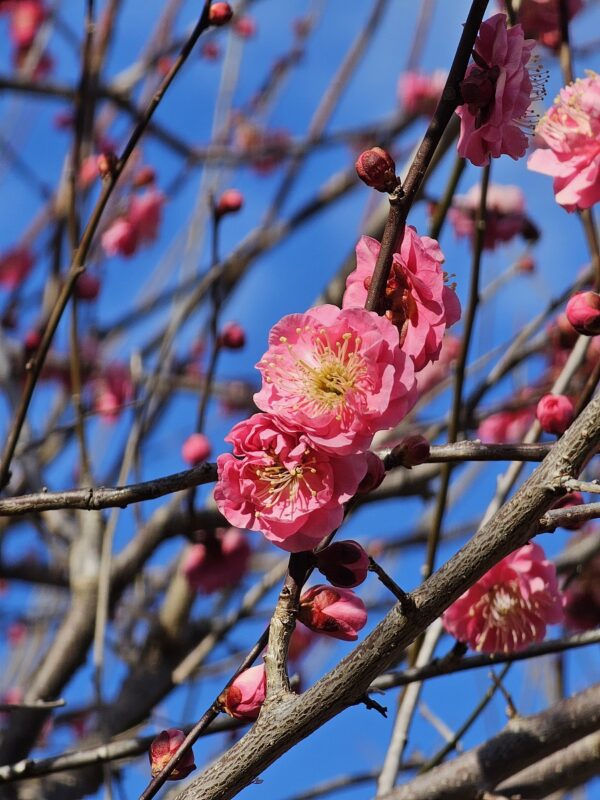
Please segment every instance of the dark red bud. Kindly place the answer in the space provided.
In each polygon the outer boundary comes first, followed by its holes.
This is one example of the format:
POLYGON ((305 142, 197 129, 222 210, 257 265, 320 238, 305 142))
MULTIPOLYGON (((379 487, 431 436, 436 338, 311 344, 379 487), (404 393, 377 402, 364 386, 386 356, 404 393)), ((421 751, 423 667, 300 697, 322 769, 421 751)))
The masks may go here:
POLYGON ((222 26, 228 23, 233 18, 233 11, 229 3, 225 2, 217 2, 212 4, 209 13, 209 23, 215 26, 222 26))
POLYGON ((224 325, 220 335, 219 340, 221 347, 234 350, 243 348, 246 340, 244 329, 237 323, 233 322, 229 322, 224 325))
POLYGON ((356 171, 360 179, 368 186, 382 192, 392 192, 398 186, 398 180, 395 173, 396 167, 394 160, 387 151, 379 147, 375 147, 364 151, 360 154, 355 164, 356 171))
POLYGON ((423 463, 428 459, 430 452, 430 444, 422 435, 416 434, 405 438, 397 445, 393 449, 390 456, 394 464, 405 467, 409 469, 423 463))
POLYGON ((585 335, 594 336, 600 334, 600 294, 590 291, 574 294, 567 303, 566 312, 568 320, 578 333, 585 335))
POLYGON ((156 180, 156 173, 153 167, 149 166, 143 166, 136 173, 132 181, 132 186, 135 188, 142 188, 154 184, 156 180))
POLYGON ((116 167, 118 159, 117 155, 112 151, 107 151, 100 154, 97 159, 97 167, 100 177, 104 179, 112 175, 116 167))
POLYGON ((334 586, 345 588, 352 588, 361 584, 366 578, 370 562, 367 553, 359 543, 353 540, 347 540, 333 543, 316 554, 316 567, 334 586))

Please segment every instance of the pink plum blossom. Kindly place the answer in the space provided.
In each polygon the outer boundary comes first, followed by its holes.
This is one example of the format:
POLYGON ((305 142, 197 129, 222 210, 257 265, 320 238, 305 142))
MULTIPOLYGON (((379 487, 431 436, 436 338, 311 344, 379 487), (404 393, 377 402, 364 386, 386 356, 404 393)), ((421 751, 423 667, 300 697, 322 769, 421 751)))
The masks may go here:
POLYGON ((324 585, 317 585, 310 589, 301 596, 299 616, 300 621, 313 631, 346 641, 355 641, 358 637, 358 633, 365 625, 367 621, 367 611, 363 602, 352 590, 324 585))
POLYGON ((536 413, 537 418, 544 432, 561 436, 571 424, 575 417, 575 411, 573 403, 570 398, 564 395, 559 395, 547 394, 540 399, 537 406, 536 413))
MULTIPOLYGON (((560 0, 520 0, 517 12, 517 21, 521 24, 526 38, 533 38, 552 49, 556 49, 560 43, 560 0)), ((583 0, 567 0, 567 12, 569 21, 583 8, 583 0)), ((497 0, 500 6, 504 6, 504 0, 497 0)))
POLYGON ((181 453, 183 460, 191 466, 194 466, 203 462, 209 457, 212 449, 210 441, 206 435, 201 433, 194 433, 189 436, 183 444, 181 453))
MULTIPOLYGON (((151 768, 151 773, 153 777, 159 774, 177 751, 185 739, 184 731, 174 728, 170 728, 157 735, 149 748, 149 757, 151 768)), ((190 747, 181 758, 176 767, 170 772, 168 780, 179 780, 188 776, 196 767, 193 752, 190 747)))
POLYGON ((96 380, 94 389, 95 393, 94 408, 107 422, 111 423, 117 420, 124 407, 133 398, 133 386, 129 369, 126 365, 116 362, 105 366, 100 377, 96 380))
POLYGON ((590 72, 586 78, 579 79, 561 89, 552 106, 536 126, 536 141, 541 145, 528 158, 528 169, 554 177, 553 187, 556 201, 568 211, 591 208, 600 198, 600 75, 590 72))
POLYGON ((118 255, 129 257, 135 253, 139 240, 138 233, 131 221, 124 217, 120 217, 113 222, 103 233, 101 239, 102 246, 105 253, 109 258, 118 255))
POLYGON ((492 414, 480 423, 477 432, 477 437, 484 442, 498 444, 520 442, 535 418, 534 409, 530 407, 520 409, 503 411, 492 414))
POLYGON ((251 554, 251 550, 247 536, 237 528, 231 528, 226 530, 219 529, 214 536, 207 536, 204 543, 195 544, 190 547, 183 561, 182 570, 191 588, 195 591, 208 594, 224 588, 238 585, 246 572, 251 554))
POLYGON ((138 195, 134 195, 131 199, 128 212, 128 220, 135 230, 140 243, 152 243, 157 237, 162 215, 162 210, 165 203, 165 197, 163 193, 153 188, 152 188, 138 195))
POLYGON ((221 695, 219 699, 222 710, 230 716, 237 719, 252 721, 257 720, 266 695, 266 677, 264 663, 250 668, 240 673, 221 695))
POLYGON ((340 458, 317 447, 304 433, 287 430, 281 421, 269 414, 259 413, 235 425, 225 440, 233 443, 233 455, 223 454, 217 458, 218 480, 214 495, 219 510, 231 524, 242 528, 261 531, 265 537, 283 549, 292 552, 312 549, 341 523, 343 516, 343 504, 353 496, 366 471, 365 455, 350 455, 340 458))
POLYGON ((26 49, 30 48, 34 41, 41 26, 45 20, 48 13, 43 3, 38 0, 21 0, 12 6, 12 13, 10 23, 10 37, 13 44, 19 49, 26 49))
MULTIPOLYGON (((483 248, 493 250, 498 243, 507 242, 519 234, 528 239, 537 239, 539 234, 525 214, 525 197, 523 192, 518 186, 490 184, 487 191, 486 202, 486 225, 483 248)), ((478 182, 464 195, 456 196, 453 205, 449 210, 448 216, 457 237, 465 237, 473 240, 475 228, 475 220, 480 203, 481 186, 478 182)))
POLYGON ((416 71, 407 71, 400 76, 398 84, 398 97, 403 108, 408 114, 431 116, 434 112, 441 95, 447 79, 447 73, 442 70, 437 70, 430 74, 426 74, 416 71))
POLYGON ((515 25, 508 29, 506 14, 497 14, 482 23, 473 52, 474 63, 469 66, 461 86, 464 103, 456 111, 461 120, 458 154, 477 166, 489 164, 490 155, 494 159, 506 153, 516 160, 524 155, 529 141, 523 129, 530 125, 527 113, 531 101, 543 93, 543 86, 536 71, 531 73, 527 67, 535 44, 534 40, 525 40, 521 25, 515 25))
POLYGON ((0 257, 0 285, 8 289, 14 289, 20 285, 28 276, 34 264, 34 258, 30 250, 25 246, 18 246, 3 253, 0 257))
POLYGON ((398 424, 414 404, 415 394, 414 370, 411 361, 398 347, 398 333, 388 320, 361 308, 337 308, 331 304, 309 309, 306 313, 286 315, 270 330, 269 349, 257 365, 263 376, 262 390, 253 397, 257 406, 280 417, 286 426, 300 430, 322 449, 341 455, 368 449, 374 433, 398 424))
MULTIPOLYGON (((385 316, 398 328, 401 350, 412 358, 417 372, 439 357, 444 331, 460 318, 460 304, 454 289, 445 284, 445 275, 441 267, 444 257, 437 241, 426 236, 419 236, 413 226, 406 226, 401 247, 394 253, 391 271, 387 283, 384 301, 385 316)), ((380 243, 371 237, 361 236, 356 248, 357 268, 348 276, 343 302, 343 308, 364 306, 375 265, 380 249, 380 243)))
POLYGON ((546 559, 543 549, 535 543, 530 543, 507 556, 491 569, 444 612, 442 619, 446 631, 474 649, 486 653, 513 652, 544 639, 547 625, 560 623, 563 619, 562 599, 558 586, 555 564, 546 559))

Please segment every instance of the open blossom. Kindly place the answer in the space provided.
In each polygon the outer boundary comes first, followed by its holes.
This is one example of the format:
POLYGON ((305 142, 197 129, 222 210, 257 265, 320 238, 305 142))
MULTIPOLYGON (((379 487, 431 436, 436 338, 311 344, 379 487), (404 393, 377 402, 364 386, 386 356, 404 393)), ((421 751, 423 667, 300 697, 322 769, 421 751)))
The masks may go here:
POLYGON ((409 114, 430 116, 434 112, 443 90, 448 74, 442 70, 437 70, 430 74, 426 74, 416 71, 407 71, 400 76, 398 84, 398 97, 403 108, 409 114))
POLYGON ((222 710, 233 718, 250 721, 254 721, 258 717, 266 695, 266 677, 264 663, 250 668, 241 672, 220 696, 219 701, 222 710))
POLYGON ((487 653, 512 652, 522 649, 532 642, 539 642, 544 639, 547 625, 559 623, 563 620, 562 600, 557 581, 556 569, 553 563, 546 559, 543 549, 535 543, 530 543, 507 556, 490 570, 443 613, 442 620, 445 628, 449 633, 476 650, 487 653))
POLYGON ((544 94, 542 75, 537 69, 529 70, 527 66, 530 61, 535 42, 531 40, 525 40, 521 25, 516 25, 508 28, 505 14, 497 14, 482 23, 473 52, 474 64, 470 65, 461 86, 464 103, 456 111, 461 120, 458 154, 477 166, 488 165, 490 156, 496 158, 506 153, 516 160, 525 154, 528 141, 524 131, 530 124, 527 112, 532 99, 537 99, 544 94))
POLYGON ((358 637, 358 633, 365 625, 367 621, 367 611, 363 602, 352 590, 324 585, 316 585, 302 595, 300 601, 299 620, 311 630, 345 641, 355 641, 358 637))
MULTIPOLYGON (((455 291, 445 283, 445 276, 441 267, 444 257, 437 241, 426 236, 419 236, 413 226, 406 226, 400 250, 394 253, 390 275, 387 282, 384 301, 385 316, 398 328, 401 350, 412 358, 417 372, 439 357, 444 331, 460 318, 460 304, 455 291)), ((343 308, 364 306, 375 265, 380 249, 380 243, 371 237, 361 236, 356 248, 357 268, 348 276, 343 302, 343 308)))
POLYGON ((600 200, 600 75, 590 72, 586 78, 577 80, 561 89, 552 106, 536 126, 536 137, 542 146, 535 150, 528 159, 528 169, 554 177, 553 186, 556 202, 569 211, 589 208, 600 200))
POLYGON ((208 594, 224 588, 237 585, 246 573, 251 554, 251 549, 246 535, 237 528, 230 528, 226 530, 219 529, 214 536, 207 536, 204 543, 195 544, 190 547, 183 561, 182 570, 192 590, 208 594))
POLYGON ((366 471, 365 454, 337 457, 315 446, 304 433, 288 431, 275 416, 260 413, 235 425, 225 440, 233 443, 233 454, 220 455, 217 460, 218 480, 214 494, 218 508, 231 524, 242 528, 261 531, 274 544, 290 552, 312 549, 341 523, 343 516, 343 503, 353 496, 366 471))
POLYGON ((414 369, 411 361, 398 347, 398 333, 388 320, 361 308, 337 308, 331 304, 309 309, 306 313, 287 315, 273 327, 269 336, 269 349, 257 365, 263 376, 263 387, 254 397, 257 407, 280 417, 286 426, 300 430, 323 450, 342 455, 368 449, 375 432, 392 427, 402 420, 414 403, 415 395, 414 369))
MULTIPOLYGON (((518 186, 489 184, 486 197, 486 224, 483 247, 492 251, 498 243, 507 242, 519 235, 529 240, 536 240, 540 234, 525 214, 525 197, 523 192, 518 186)), ((473 241, 475 222, 481 196, 481 186, 478 182, 466 194, 456 196, 448 214, 449 219, 453 226, 455 234, 459 237, 466 237, 473 241)))
POLYGON ((28 276, 34 264, 34 259, 32 254, 28 248, 23 246, 19 246, 4 252, 0 257, 0 285, 8 289, 14 289, 20 285, 28 276))
MULTIPOLYGON (((517 21, 521 24, 526 38, 534 38, 551 49, 555 49, 559 46, 561 38, 560 33, 560 0, 520 0, 517 12, 517 21)), ((583 8, 583 0, 567 0, 567 12, 569 21, 583 8)), ((504 0, 498 0, 499 5, 504 5, 504 0)))

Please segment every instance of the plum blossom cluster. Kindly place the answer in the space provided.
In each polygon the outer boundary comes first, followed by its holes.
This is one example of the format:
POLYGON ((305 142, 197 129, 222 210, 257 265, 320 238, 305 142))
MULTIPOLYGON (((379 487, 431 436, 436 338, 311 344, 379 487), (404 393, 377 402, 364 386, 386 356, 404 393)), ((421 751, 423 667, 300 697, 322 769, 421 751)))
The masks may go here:
POLYGON ((461 120, 458 154, 477 166, 487 165, 490 159, 506 154, 516 160, 524 155, 528 144, 527 133, 532 133, 535 119, 528 111, 531 102, 542 98, 545 94, 546 74, 532 56, 535 41, 525 39, 521 25, 507 26, 506 14, 496 14, 481 24, 473 52, 474 63, 469 66, 461 86, 463 104, 458 107, 457 113, 461 120))
MULTIPOLYGON (((560 6, 561 0, 520 0, 517 9, 517 21, 522 27, 526 37, 535 39, 547 47, 553 50, 557 49, 561 41, 560 28, 560 6)), ((572 19, 583 7, 583 0, 567 0, 566 7, 568 19, 572 19)), ((504 7, 504 0, 498 0, 498 6, 504 7)))
POLYGON ((384 477, 380 462, 368 449, 376 432, 396 426, 413 406, 417 396, 415 373, 438 358, 445 329, 460 317, 460 305, 441 268, 443 256, 436 241, 418 235, 414 228, 407 228, 393 259, 392 273, 386 289, 384 317, 363 308, 380 245, 374 240, 362 236, 357 248, 357 269, 349 276, 342 309, 329 304, 286 316, 270 330, 269 348, 257 366, 262 375, 262 387, 253 399, 261 412, 237 424, 225 439, 233 445, 233 453, 219 456, 215 499, 221 512, 233 526, 261 531, 273 544, 292 552, 312 549, 343 521, 343 504, 359 491, 371 490, 384 477))
POLYGON ((50 14, 50 10, 42 0, 3 0, 0 4, 0 15, 7 14, 9 19, 9 38, 13 47, 12 56, 14 67, 18 70, 24 69, 35 79, 44 77, 53 67, 53 61, 50 55, 44 52, 35 52, 34 46, 40 30, 50 14))
POLYGON ((141 245, 151 243, 156 239, 162 216, 162 211, 165 201, 165 196, 155 188, 151 188, 139 194, 134 194, 128 202, 125 212, 116 219, 112 223, 104 232, 101 238, 102 248, 108 257, 119 255, 126 257, 132 256, 141 245))

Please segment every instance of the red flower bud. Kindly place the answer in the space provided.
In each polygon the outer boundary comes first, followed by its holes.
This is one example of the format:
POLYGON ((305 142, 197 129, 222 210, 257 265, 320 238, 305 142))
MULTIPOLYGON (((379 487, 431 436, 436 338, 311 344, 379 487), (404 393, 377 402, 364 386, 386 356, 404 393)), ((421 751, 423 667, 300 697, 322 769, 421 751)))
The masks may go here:
POLYGON ((209 440, 204 434, 198 433, 194 433, 187 438, 182 447, 182 457, 189 465, 194 466, 204 461, 209 457, 212 448, 209 440))
POLYGON ((396 167, 394 160, 387 151, 379 147, 376 147, 363 151, 358 158, 355 164, 356 171, 360 179, 368 186, 382 192, 391 192, 396 188, 398 181, 395 173, 396 167))
POLYGON ((366 578, 370 562, 367 553, 359 543, 353 540, 347 540, 333 543, 316 554, 316 567, 335 587, 352 588, 362 583, 366 578))
POLYGON ((430 446, 427 440, 421 435, 415 434, 404 438, 399 444, 394 447, 390 455, 393 463, 410 469, 411 468, 427 461, 430 453, 430 446))
POLYGON ((534 273, 536 266, 535 261, 531 255, 523 255, 517 262, 516 266, 519 272, 529 274, 534 273))
POLYGON ((206 41, 202 46, 200 52, 201 56, 208 61, 214 61, 218 60, 221 54, 221 51, 217 42, 213 41, 206 41))
POLYGON ((366 494, 376 489, 383 481, 386 473, 383 461, 375 454, 370 451, 366 451, 367 471, 360 483, 357 490, 357 494, 366 494))
POLYGON ((75 285, 74 292, 75 295, 78 299, 86 301, 91 301, 97 298, 101 287, 101 283, 99 278, 91 274, 86 272, 79 277, 75 285))
POLYGON ((264 665, 258 665, 245 670, 236 677, 232 683, 219 697, 219 702, 224 712, 237 719, 253 721, 257 719, 266 695, 266 678, 264 665))
POLYGON ((114 171, 116 167, 118 159, 116 154, 112 151, 107 151, 99 154, 96 163, 98 173, 103 179, 110 176, 114 171))
POLYGON ((154 168, 148 165, 140 168, 133 177, 132 184, 133 188, 142 188, 154 184, 156 180, 156 172, 154 168))
POLYGON ((233 188, 224 191, 220 197, 215 207, 215 212, 218 218, 229 213, 236 213, 243 207, 244 201, 244 195, 238 190, 233 188))
MULTIPOLYGON (((571 492, 566 494, 554 503, 551 510, 561 509, 565 509, 578 506, 584 503, 583 495, 579 492, 571 492)), ((572 522, 570 523, 562 523, 561 527, 562 527, 568 530, 576 530, 580 528, 582 523, 576 522, 572 522)))
POLYGON ((575 416, 574 406, 571 400, 567 397, 563 395, 557 395, 547 394, 539 400, 536 410, 536 416, 542 428, 545 432, 555 434, 559 436, 563 434, 573 421, 575 416))
POLYGON ((567 303, 566 314, 569 321, 578 333, 591 336, 600 334, 600 294, 590 291, 574 294, 567 303))
POLYGON ((228 23, 231 19, 233 15, 233 11, 229 3, 225 2, 216 2, 211 5, 209 13, 209 23, 215 26, 222 26, 228 23))
POLYGON ((235 21, 234 29, 238 36, 247 39, 252 38, 256 33, 256 24, 252 18, 248 16, 245 16, 235 21))
POLYGON ((244 330, 238 323, 232 322, 228 322, 223 327, 220 334, 219 340, 221 347, 233 350, 240 349, 244 347, 246 339, 244 330))
POLYGON ((317 585, 303 594, 300 601, 299 619, 307 627, 316 632, 322 633, 335 638, 347 641, 355 641, 358 637, 358 631, 364 627, 367 621, 367 611, 361 599, 351 589, 336 588, 326 585, 317 585))
MULTIPOLYGON (((170 760, 185 739, 184 732, 174 727, 163 731, 155 738, 150 746, 149 755, 152 777, 158 775, 170 760)), ((182 757, 170 774, 167 780, 179 780, 188 776, 196 767, 193 753, 190 747, 182 757)))

